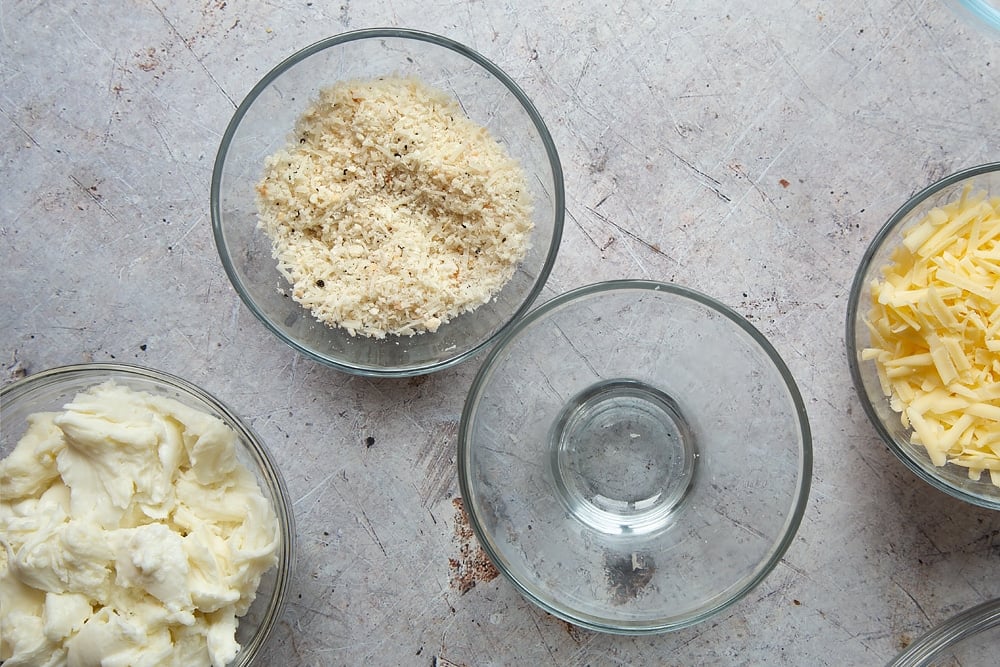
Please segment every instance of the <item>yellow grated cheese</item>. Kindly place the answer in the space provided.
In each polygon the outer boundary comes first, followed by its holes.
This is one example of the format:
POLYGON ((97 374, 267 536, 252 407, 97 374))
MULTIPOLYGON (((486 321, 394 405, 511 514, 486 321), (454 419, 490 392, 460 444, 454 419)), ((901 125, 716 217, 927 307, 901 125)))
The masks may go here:
POLYGON ((326 89, 299 120, 288 145, 267 158, 263 176, 258 185, 258 224, 271 238, 279 269, 292 286, 292 297, 325 324, 365 336, 408 335, 437 330, 440 325, 491 300, 510 279, 526 252, 533 224, 527 183, 521 167, 486 130, 469 119, 455 99, 414 79, 384 78, 375 80, 344 82, 326 89))
POLYGON ((979 479, 985 469, 995 485, 1000 486, 1000 198, 974 194, 967 187, 959 199, 934 209, 905 234, 904 240, 871 288, 872 306, 865 323, 871 333, 871 347, 862 350, 861 359, 875 362, 881 387, 906 428, 911 429, 911 443, 925 447, 934 465, 942 466, 949 462, 967 468, 970 479, 979 479))

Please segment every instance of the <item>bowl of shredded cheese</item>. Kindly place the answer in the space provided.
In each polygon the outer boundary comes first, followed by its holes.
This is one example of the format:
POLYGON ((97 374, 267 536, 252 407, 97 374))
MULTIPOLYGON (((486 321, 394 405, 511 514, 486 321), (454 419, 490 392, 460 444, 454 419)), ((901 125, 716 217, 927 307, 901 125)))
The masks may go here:
POLYGON ((223 403, 189 382, 152 369, 120 364, 90 364, 55 368, 34 374, 0 389, 0 587, 0 663, 31 665, 82 664, 175 665, 189 667, 246 667, 260 651, 283 610, 292 575, 294 533, 290 500, 279 472, 259 438, 223 403))
POLYGON ((211 213, 216 244, 226 273, 242 300, 268 329, 300 353, 345 372, 373 376, 410 376, 436 371, 474 355, 525 313, 545 283, 558 250, 565 213, 562 171, 552 138, 529 97, 499 67, 468 47, 438 35, 403 29, 368 29, 341 34, 310 45, 281 62, 252 89, 235 113, 221 141, 211 185, 211 213))
POLYGON ((931 485, 964 501, 1000 510, 1000 162, 959 171, 921 190, 896 211, 871 242, 856 274, 849 298, 846 337, 851 376, 863 405, 880 436, 907 467, 931 485))

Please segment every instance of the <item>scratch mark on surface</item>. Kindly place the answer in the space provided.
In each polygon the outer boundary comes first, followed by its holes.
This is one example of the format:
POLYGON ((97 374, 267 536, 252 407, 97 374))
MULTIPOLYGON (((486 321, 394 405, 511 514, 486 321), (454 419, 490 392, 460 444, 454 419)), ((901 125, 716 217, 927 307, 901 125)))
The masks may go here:
POLYGON ((100 196, 99 196, 90 188, 86 186, 75 176, 71 175, 70 178, 74 183, 81 190, 96 203, 101 210, 111 218, 116 224, 120 222, 113 212, 105 206, 100 196))
POLYGON ((235 101, 212 74, 193 50, 188 40, 184 38, 176 27, 165 14, 163 10, 155 1, 151 0, 151 4, 159 14, 171 31, 177 38, 184 47, 192 56, 204 72, 223 95, 235 110, 238 106, 235 101))
POLYGON ((601 375, 591 363, 588 357, 581 352, 575 345, 570 337, 566 335, 562 328, 558 324, 554 324, 555 328, 559 331, 560 335, 564 338, 570 347, 580 358, 594 375, 599 378, 601 375))
POLYGON ((554 78, 548 68, 539 66, 537 71, 540 77, 543 77, 550 87, 556 90, 574 102, 577 110, 585 114, 595 121, 601 123, 606 122, 600 113, 595 112, 591 107, 587 105, 577 92, 568 89, 554 78))
POLYGON ((108 116, 103 138, 106 143, 112 134, 111 130, 117 109, 118 95, 114 94, 116 86, 114 83, 116 76, 115 76, 118 69, 118 53, 117 49, 111 53, 111 66, 108 79, 110 88, 109 91, 112 95, 114 102, 108 111, 108 116))
POLYGON ((590 68, 592 61, 595 49, 591 47, 588 52, 579 74, 574 83, 571 89, 575 95, 577 94, 582 80, 590 68))
POLYGON ((41 147, 37 140, 19 123, 5 111, 1 110, 5 118, 19 131, 27 138, 30 143, 36 147, 41 148, 41 147))
POLYGON ((194 230, 202 225, 204 218, 204 214, 202 214, 192 223, 186 229, 172 244, 172 248, 178 248, 183 240, 194 230))
POLYGON ((762 188, 760 184, 763 180, 771 168, 784 153, 788 149, 789 145, 785 145, 768 163, 756 178, 752 179, 740 168, 734 170, 740 175, 744 176, 750 184, 750 188, 731 209, 729 213, 724 219, 728 219, 733 211, 744 201, 751 190, 757 192, 761 199, 769 204, 775 209, 779 208, 771 196, 762 188))
POLYGON ((768 540, 767 536, 763 534, 760 530, 740 520, 717 508, 715 508, 715 512, 730 522, 734 526, 759 539, 764 542, 768 540))
POLYGON ((785 567, 792 571, 804 579, 809 580, 813 580, 813 577, 806 571, 801 568, 794 565, 785 558, 781 558, 779 562, 785 567))
MULTIPOLYGON (((180 164, 171 148, 171 144, 164 135, 158 123, 151 118, 150 124, 156 133, 164 147, 170 159, 171 164, 180 164)), ((189 192, 194 193, 195 189, 188 177, 188 169, 180 169, 179 171, 187 186, 189 192)))
POLYGON ((547 652, 552 663, 554 665, 556 661, 551 647, 545 639, 544 635, 541 630, 536 617, 533 616, 532 619, 534 626, 542 644, 545 648, 547 652))
MULTIPOLYGON (((413 427, 417 429, 422 434, 426 435, 428 431, 425 425, 420 422, 414 417, 410 408, 405 403, 397 407, 397 414, 407 419, 413 427)), ((381 389, 381 384, 371 378, 365 377, 362 380, 370 389, 378 394, 379 398, 386 399, 389 395, 381 389)))
POLYGON ((692 94, 680 95, 676 96, 676 99, 688 99, 707 98, 722 97, 726 95, 725 93, 700 93, 696 94, 692 94))
MULTIPOLYGON (((634 259, 644 276, 648 277, 649 273, 641 260, 637 257, 629 246, 625 248, 634 259)), ((630 201, 626 200, 623 204, 631 219, 635 220, 640 219, 630 201)), ((663 257, 677 265, 673 258, 662 251, 659 245, 654 243, 650 247, 663 257)))
POLYGON ((713 192, 718 198, 727 203, 732 200, 721 191, 721 182, 716 179, 697 167, 691 162, 669 147, 666 147, 667 152, 689 169, 696 174, 709 181, 709 184, 703 184, 707 188, 713 192))
POLYGON ((555 396, 561 400, 564 400, 564 398, 560 392, 554 387, 549 376, 541 367, 536 361, 536 365, 541 373, 543 379, 546 386, 553 396, 555 396))
POLYGON ((293 502, 293 507, 298 505, 316 493, 330 481, 334 477, 335 473, 330 473, 305 493, 293 502))
MULTIPOLYGON (((649 272, 648 270, 638 255, 636 254, 631 245, 627 243, 623 245, 624 249, 640 272, 643 277, 649 277, 649 272)), ((644 243, 648 247, 659 254, 667 257, 659 248, 656 244, 651 245, 644 243)))
POLYGON ((933 621, 919 602, 911 593, 896 580, 892 580, 892 583, 901 591, 905 594, 908 599, 912 602, 919 612, 928 623, 929 625, 933 625, 933 621))
POLYGON ((652 244, 633 232, 613 221, 607 216, 596 210, 594 207, 584 207, 603 222, 609 225, 628 237, 633 239, 654 252, 668 259, 672 259, 664 252, 656 244, 652 244))
MULTIPOLYGON (((522 465, 527 466, 536 465, 532 461, 525 457, 518 455, 512 451, 507 449, 502 449, 498 447, 483 447, 484 451, 494 454, 499 457, 507 458, 522 465)), ((489 431, 493 437, 500 438, 506 437, 507 440, 513 443, 515 436, 510 433, 500 433, 495 430, 489 431)))
POLYGON ((77 22, 75 18, 72 14, 67 14, 68 19, 80 34, 84 37, 96 48, 101 51, 108 51, 92 38, 77 22))
MULTIPOLYGON (((232 305, 230 315, 230 327, 234 330, 239 330, 239 320, 243 305, 242 301, 237 298, 232 300, 232 305)), ((233 340, 231 337, 229 341, 233 340)))
POLYGON ((453 466, 454 448, 458 426, 456 421, 438 422, 421 447, 416 460, 424 471, 418 491, 421 506, 429 509, 431 505, 447 493, 455 477, 453 466))
POLYGON ((362 526, 372 539, 378 546, 386 558, 388 558, 388 554, 364 508, 361 508, 361 515, 363 518, 362 526))
MULTIPOLYGON (((849 83, 853 83, 859 76, 873 66, 877 66, 880 62, 879 58, 884 53, 902 36, 911 34, 911 31, 904 29, 902 25, 895 33, 892 38, 883 42, 877 50, 870 54, 864 65, 851 75, 849 83)), ((918 16, 920 12, 915 12, 912 16, 918 16)), ((917 20, 911 17, 911 21, 917 20)))
POLYGON ((596 241, 587 231, 572 212, 571 212, 567 206, 566 214, 570 219, 591 243, 594 247, 603 252, 606 248, 606 246, 602 246, 596 242, 596 241))

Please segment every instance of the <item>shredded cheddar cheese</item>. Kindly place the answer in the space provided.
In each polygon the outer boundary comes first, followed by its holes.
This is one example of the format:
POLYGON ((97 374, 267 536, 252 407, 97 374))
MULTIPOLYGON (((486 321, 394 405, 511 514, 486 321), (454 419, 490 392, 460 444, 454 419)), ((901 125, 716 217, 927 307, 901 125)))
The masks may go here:
POLYGON ((966 188, 958 200, 934 209, 905 234, 904 240, 871 288, 872 304, 866 322, 871 334, 871 346, 862 351, 862 359, 875 361, 882 389, 905 426, 911 430, 911 443, 924 447, 934 465, 942 466, 949 462, 967 468, 970 479, 979 479, 983 471, 989 471, 991 482, 1000 487, 1000 197, 989 197, 966 188))

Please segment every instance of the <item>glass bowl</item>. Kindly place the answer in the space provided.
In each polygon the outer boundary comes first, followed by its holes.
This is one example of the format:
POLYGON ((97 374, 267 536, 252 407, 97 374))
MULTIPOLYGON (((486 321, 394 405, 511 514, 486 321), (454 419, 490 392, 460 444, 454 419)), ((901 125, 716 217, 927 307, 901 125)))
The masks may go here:
POLYGON ((564 188, 561 168, 553 140, 533 104, 508 75, 474 50, 438 35, 402 29, 370 29, 345 33, 317 42, 292 55, 264 76, 238 108, 223 137, 216 160, 211 187, 211 213, 216 245, 229 280, 251 311, 277 337, 305 356, 348 373, 373 376, 398 377, 429 373, 455 364, 475 354, 526 312, 544 284, 557 254, 564 218, 564 188), (433 332, 379 339, 350 335, 347 331, 322 324, 291 297, 288 282, 279 274, 268 237, 258 228, 255 187, 262 176, 265 158, 286 144, 296 122, 320 91, 339 81, 376 78, 382 76, 413 76, 457 99, 469 118, 485 128, 521 165, 530 189, 534 225, 528 250, 515 275, 491 301, 450 321, 433 332))
POLYGON ((894 213, 874 237, 862 259, 852 284, 847 310, 845 337, 848 361, 853 382, 863 407, 879 435, 893 453, 917 476, 934 487, 966 502, 993 509, 1000 509, 1000 489, 990 481, 990 475, 984 472, 978 480, 970 479, 967 469, 951 463, 935 465, 925 447, 911 443, 912 430, 904 424, 899 413, 894 410, 884 392, 875 361, 865 359, 866 350, 873 347, 873 336, 867 323, 872 303, 872 284, 882 280, 883 269, 893 261, 894 254, 901 245, 905 233, 920 223, 931 210, 957 201, 968 186, 973 193, 981 191, 993 196, 1000 196, 1000 162, 970 168, 950 175, 916 193, 894 213))
POLYGON ((1000 36, 1000 0, 947 0, 946 4, 959 15, 972 22, 979 27, 984 28, 995 37, 1000 36))
POLYGON ((804 405, 788 369, 765 338, 734 311, 708 297, 672 284, 626 280, 591 285, 566 293, 540 306, 502 337, 475 378, 460 421, 458 466, 461 490, 474 532, 492 561, 529 600, 566 621, 595 630, 620 634, 642 634, 674 630, 701 622, 738 601, 765 578, 791 544, 806 505, 812 468, 810 431, 804 405))
POLYGON ((236 432, 239 444, 236 457, 253 474, 262 493, 269 500, 277 519, 280 535, 277 565, 262 576, 255 599, 246 614, 238 620, 236 638, 242 649, 228 667, 245 667, 253 662, 282 613, 292 578, 294 557, 294 527, 290 499, 283 480, 271 456, 257 435, 224 404, 202 389, 184 380, 156 370, 124 364, 87 364, 58 367, 34 374, 0 389, 0 460, 10 454, 26 430, 28 416, 38 412, 59 411, 79 393, 109 380, 133 390, 174 399, 190 407, 217 417, 236 432))
POLYGON ((910 645, 890 662, 888 667, 994 667, 997 663, 996 649, 1000 642, 1000 600, 990 600, 958 614, 928 632, 910 645))

